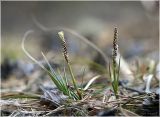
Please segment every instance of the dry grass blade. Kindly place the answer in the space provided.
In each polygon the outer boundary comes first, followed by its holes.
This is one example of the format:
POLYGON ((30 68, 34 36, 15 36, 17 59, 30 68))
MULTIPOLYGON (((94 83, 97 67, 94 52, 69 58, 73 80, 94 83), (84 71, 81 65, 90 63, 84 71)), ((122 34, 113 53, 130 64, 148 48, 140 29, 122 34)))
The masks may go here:
POLYGON ((29 54, 27 50, 25 49, 24 45, 25 41, 30 34, 34 33, 34 31, 32 30, 30 30, 25 33, 23 38, 22 41, 21 45, 22 49, 27 56, 36 63, 43 69, 45 69, 45 67, 39 62, 29 54))
POLYGON ((98 76, 93 77, 87 84, 84 88, 83 90, 87 90, 94 81, 100 77, 100 75, 96 75, 98 76))

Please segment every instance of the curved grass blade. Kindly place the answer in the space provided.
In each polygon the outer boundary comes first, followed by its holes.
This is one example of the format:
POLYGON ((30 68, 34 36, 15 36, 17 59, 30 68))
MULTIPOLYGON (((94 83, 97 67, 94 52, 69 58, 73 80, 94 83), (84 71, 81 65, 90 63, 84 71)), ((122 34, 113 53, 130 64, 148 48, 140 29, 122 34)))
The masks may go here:
POLYGON ((83 90, 87 90, 92 83, 97 79, 101 76, 100 75, 96 75, 98 76, 93 77, 87 84, 83 90))

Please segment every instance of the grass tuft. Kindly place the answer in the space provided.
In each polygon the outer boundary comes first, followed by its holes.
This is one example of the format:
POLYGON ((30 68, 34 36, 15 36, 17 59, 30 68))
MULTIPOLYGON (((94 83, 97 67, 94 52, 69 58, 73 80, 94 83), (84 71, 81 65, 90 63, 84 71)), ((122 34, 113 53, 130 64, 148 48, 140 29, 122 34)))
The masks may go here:
MULTIPOLYGON (((61 92, 63 92, 63 94, 68 96, 70 98, 76 100, 78 100, 82 98, 81 94, 76 84, 76 83, 71 67, 69 62, 66 44, 64 42, 66 41, 62 38, 61 38, 63 42, 64 55, 67 62, 67 63, 70 73, 71 74, 74 86, 77 92, 76 94, 74 90, 69 88, 68 86, 68 82, 66 76, 63 76, 62 78, 62 76, 57 73, 59 72, 54 71, 54 70, 51 66, 43 52, 42 51, 42 56, 43 56, 47 64, 49 69, 48 69, 42 64, 29 54, 27 50, 25 49, 24 44, 25 41, 29 34, 33 33, 35 31, 29 30, 31 31, 26 32, 23 38, 22 43, 22 49, 27 56, 41 67, 50 77, 54 83, 61 92)), ((63 35, 62 35, 63 33, 61 33, 61 37, 63 37, 63 35)))

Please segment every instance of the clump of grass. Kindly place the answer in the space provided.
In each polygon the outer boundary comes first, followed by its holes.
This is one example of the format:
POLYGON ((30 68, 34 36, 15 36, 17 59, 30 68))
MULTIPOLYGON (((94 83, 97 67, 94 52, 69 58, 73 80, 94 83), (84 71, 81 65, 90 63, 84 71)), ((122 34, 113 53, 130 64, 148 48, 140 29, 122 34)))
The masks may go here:
POLYGON ((118 97, 118 88, 119 90, 118 86, 119 82, 119 77, 120 63, 120 59, 119 57, 119 62, 117 66, 116 61, 116 60, 118 52, 118 43, 117 45, 118 33, 117 28, 115 28, 114 33, 113 45, 112 60, 112 64, 109 64, 109 72, 112 83, 112 87, 115 95, 117 99, 118 97))
POLYGON ((73 74, 71 66, 69 60, 67 50, 66 43, 64 38, 64 34, 61 32, 58 33, 60 37, 62 43, 63 49, 63 53, 68 66, 69 71, 71 75, 74 87, 76 91, 76 92, 72 89, 68 87, 68 81, 66 75, 62 76, 57 73, 59 72, 55 72, 53 68, 51 66, 49 62, 43 52, 42 53, 43 56, 47 64, 49 69, 48 69, 41 63, 31 56, 24 47, 24 42, 29 34, 33 33, 35 31, 29 30, 31 31, 26 32, 23 38, 22 43, 22 48, 26 55, 32 60, 40 66, 50 77, 54 83, 61 92, 63 92, 63 94, 69 96, 69 98, 76 100, 78 100, 82 98, 82 94, 78 88, 77 85, 76 81, 73 74))

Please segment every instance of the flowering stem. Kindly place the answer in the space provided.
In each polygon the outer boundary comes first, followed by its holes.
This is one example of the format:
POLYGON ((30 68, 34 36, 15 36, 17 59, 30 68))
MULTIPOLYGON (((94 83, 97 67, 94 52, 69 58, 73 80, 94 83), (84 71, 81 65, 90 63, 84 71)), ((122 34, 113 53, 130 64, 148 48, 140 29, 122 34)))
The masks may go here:
POLYGON ((63 50, 63 54, 65 59, 70 73, 74 87, 75 88, 80 99, 82 98, 82 94, 78 88, 77 85, 73 72, 71 67, 68 54, 67 50, 66 43, 64 36, 64 34, 62 31, 58 33, 60 38, 62 42, 63 50))

